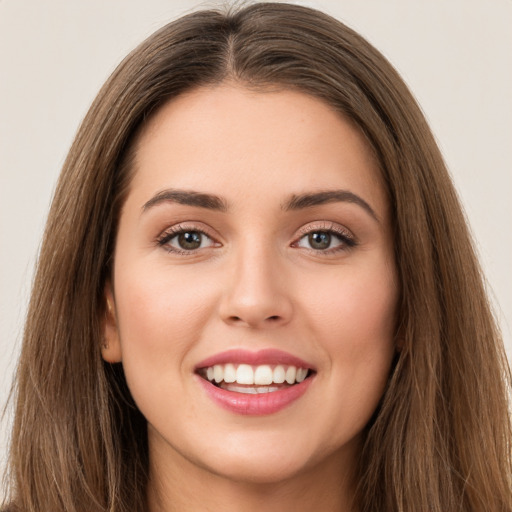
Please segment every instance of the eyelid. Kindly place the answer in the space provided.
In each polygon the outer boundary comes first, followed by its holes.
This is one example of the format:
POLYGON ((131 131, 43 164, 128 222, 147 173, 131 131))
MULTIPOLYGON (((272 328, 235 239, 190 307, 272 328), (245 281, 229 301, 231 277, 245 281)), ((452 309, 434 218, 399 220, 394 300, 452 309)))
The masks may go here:
POLYGON ((354 235, 348 229, 343 226, 332 221, 326 221, 314 221, 301 226, 298 231, 298 237, 317 231, 327 231, 336 233, 348 237, 346 238, 355 239, 354 235))
POLYGON ((358 241, 351 231, 341 225, 331 221, 318 221, 316 222, 312 222, 301 227, 298 231, 291 245, 297 247, 300 240, 312 233, 317 232, 329 232, 340 238, 343 243, 339 246, 323 250, 303 248, 309 250, 317 254, 329 255, 339 251, 346 251, 358 245, 358 241))
POLYGON ((155 243, 169 252, 181 255, 192 255, 201 249, 181 250, 178 248, 167 245, 173 238, 182 233, 187 232, 198 232, 205 236, 212 241, 212 245, 206 248, 214 247, 221 245, 207 227, 206 227, 202 223, 188 222, 181 222, 171 226, 162 231, 155 239, 155 243))
MULTIPOLYGON (((162 231, 155 239, 156 244, 171 253, 190 256, 195 254, 201 250, 222 246, 217 236, 213 235, 210 229, 201 222, 185 221, 171 226, 162 231), (200 233, 212 241, 210 246, 196 249, 184 250, 168 245, 169 241, 178 235, 187 231, 200 233)), ((342 242, 338 246, 324 250, 302 247, 302 249, 327 256, 334 253, 348 250, 359 244, 353 233, 345 227, 332 221, 314 221, 302 226, 296 233, 291 244, 292 247, 298 247, 298 243, 306 236, 314 232, 326 232, 334 234, 342 242)))

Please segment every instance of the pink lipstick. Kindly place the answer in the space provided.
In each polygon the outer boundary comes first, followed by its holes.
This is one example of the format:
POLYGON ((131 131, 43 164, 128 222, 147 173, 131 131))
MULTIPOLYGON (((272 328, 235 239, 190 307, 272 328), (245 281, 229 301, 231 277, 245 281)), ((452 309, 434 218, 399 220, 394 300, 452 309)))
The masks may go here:
POLYGON ((302 396, 308 389, 316 372, 312 365, 301 359, 285 352, 273 349, 268 349, 256 352, 236 349, 221 353, 204 360, 196 366, 196 372, 200 385, 212 400, 222 407, 238 414, 251 415, 262 415, 275 413, 290 405, 302 396))

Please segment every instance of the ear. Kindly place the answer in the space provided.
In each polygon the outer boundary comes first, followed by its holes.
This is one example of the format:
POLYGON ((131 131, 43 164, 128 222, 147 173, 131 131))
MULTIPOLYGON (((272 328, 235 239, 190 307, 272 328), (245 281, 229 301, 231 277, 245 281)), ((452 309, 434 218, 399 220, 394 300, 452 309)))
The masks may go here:
POLYGON ((103 332, 101 352, 103 358, 106 362, 113 363, 121 362, 122 358, 122 354, 117 319, 116 309, 112 287, 110 281, 106 282, 104 296, 104 315, 102 328, 103 332))

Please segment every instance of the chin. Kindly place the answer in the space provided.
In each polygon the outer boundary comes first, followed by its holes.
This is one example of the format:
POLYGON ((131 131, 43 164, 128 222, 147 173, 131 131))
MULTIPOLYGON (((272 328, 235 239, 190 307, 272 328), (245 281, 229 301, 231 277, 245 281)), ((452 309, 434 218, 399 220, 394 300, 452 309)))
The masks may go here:
POLYGON ((265 432, 259 431, 257 435, 245 433, 241 436, 236 434, 226 435, 222 443, 223 449, 221 454, 217 449, 212 450, 212 445, 201 453, 201 461, 197 461, 203 468, 212 473, 227 480, 240 483, 267 485, 279 484, 321 469, 349 456, 353 451, 349 448, 344 455, 344 449, 337 449, 328 443, 311 444, 306 436, 295 437, 289 432, 265 432))
POLYGON ((295 477, 301 473, 307 470, 307 461, 301 461, 292 456, 287 457, 279 454, 272 457, 252 456, 235 456, 223 461, 215 461, 207 470, 226 480, 238 483, 245 483, 249 485, 270 485, 282 483, 295 477))

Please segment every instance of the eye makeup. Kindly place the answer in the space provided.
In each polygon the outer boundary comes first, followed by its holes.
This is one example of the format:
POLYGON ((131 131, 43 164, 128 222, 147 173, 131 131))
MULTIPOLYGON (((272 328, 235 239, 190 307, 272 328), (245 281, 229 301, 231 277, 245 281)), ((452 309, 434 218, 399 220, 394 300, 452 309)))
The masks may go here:
MULTIPOLYGON (((300 228, 298 235, 290 245, 290 247, 306 250, 321 255, 331 255, 354 248, 357 244, 355 237, 350 231, 342 226, 332 222, 323 221, 308 224, 300 228)), ((194 223, 179 223, 167 229, 157 237, 156 244, 170 253, 185 256, 195 254, 199 251, 222 246, 204 227, 201 227, 194 223)))

